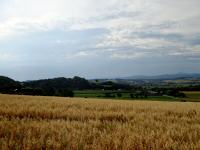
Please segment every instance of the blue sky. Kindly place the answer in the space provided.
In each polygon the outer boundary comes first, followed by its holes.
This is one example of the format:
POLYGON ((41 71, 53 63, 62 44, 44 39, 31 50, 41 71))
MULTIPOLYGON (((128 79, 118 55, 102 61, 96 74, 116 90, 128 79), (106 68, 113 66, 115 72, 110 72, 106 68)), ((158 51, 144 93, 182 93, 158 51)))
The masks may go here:
POLYGON ((66 77, 71 77, 76 75, 88 78, 121 77, 133 75, 153 75, 158 74, 183 72, 188 73, 200 73, 200 13, 199 8, 200 4, 200 0, 108 0, 102 0, 100 1, 94 0, 5 0, 0 0, 0 74, 8 76, 18 80, 25 80, 47 78, 63 76, 66 77))

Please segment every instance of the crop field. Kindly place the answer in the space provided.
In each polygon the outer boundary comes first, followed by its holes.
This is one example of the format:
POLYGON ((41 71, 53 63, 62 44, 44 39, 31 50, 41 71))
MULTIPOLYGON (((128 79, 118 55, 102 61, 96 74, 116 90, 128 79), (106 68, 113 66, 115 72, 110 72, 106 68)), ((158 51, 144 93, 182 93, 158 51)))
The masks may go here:
POLYGON ((26 96, 4 95, 0 95, 0 149, 5 150, 9 149, 13 150, 17 149, 36 150, 42 149, 63 150, 67 149, 106 150, 128 149, 143 150, 162 150, 160 149, 169 150, 200 150, 200 103, 184 102, 169 102, 147 101, 135 101, 100 99, 72 98, 46 97, 26 96))

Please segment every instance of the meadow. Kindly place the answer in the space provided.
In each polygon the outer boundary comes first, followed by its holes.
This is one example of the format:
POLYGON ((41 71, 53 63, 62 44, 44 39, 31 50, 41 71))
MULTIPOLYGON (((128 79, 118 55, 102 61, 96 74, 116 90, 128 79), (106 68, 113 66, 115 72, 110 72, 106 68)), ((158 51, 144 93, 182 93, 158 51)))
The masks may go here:
POLYGON ((187 101, 200 102, 200 91, 188 91, 190 92, 186 91, 188 92, 184 92, 187 98, 186 99, 187 101))
POLYGON ((11 149, 13 150, 18 149, 32 150, 47 149, 56 149, 60 150, 71 149, 75 150, 82 149, 91 150, 89 149, 102 150, 132 149, 139 150, 158 150, 162 149, 167 150, 178 150, 200 150, 200 103, 184 102, 170 102, 148 101, 135 101, 100 99, 72 98, 50 97, 28 96, 4 95, 0 94, 0 149, 4 150, 11 149))
MULTIPOLYGON (((100 90, 81 90, 79 91, 74 91, 74 95, 75 97, 86 98, 92 98, 109 99, 109 97, 105 97, 105 93, 110 93, 114 95, 115 96, 111 98, 114 100, 135 100, 135 98, 131 98, 130 96, 131 92, 129 91, 118 91, 108 90, 104 91, 100 90), (119 97, 118 98, 117 93, 121 93, 121 97, 119 97)), ((146 98, 142 97, 138 97, 137 100, 143 101, 141 100, 148 101, 160 101, 177 102, 184 102, 182 101, 191 102, 200 102, 200 91, 182 91, 186 96, 185 98, 181 98, 170 96, 165 95, 159 96, 149 96, 146 98)))
MULTIPOLYGON (((132 92, 130 90, 124 91, 126 90, 121 91, 113 90, 104 90, 106 91, 98 90, 78 90, 80 91, 76 90, 78 91, 74 91, 74 95, 75 97, 86 98, 96 98, 105 99, 109 99, 109 97, 105 97, 105 93, 109 93, 115 96, 110 98, 117 100, 115 99, 120 100, 135 100, 135 98, 131 98, 130 95, 132 92), (117 93, 120 93, 121 95, 119 98, 117 95, 117 93)), ((139 100, 143 100, 158 101, 181 101, 181 99, 176 98, 168 96, 148 96, 147 98, 141 97, 136 98, 139 100)))

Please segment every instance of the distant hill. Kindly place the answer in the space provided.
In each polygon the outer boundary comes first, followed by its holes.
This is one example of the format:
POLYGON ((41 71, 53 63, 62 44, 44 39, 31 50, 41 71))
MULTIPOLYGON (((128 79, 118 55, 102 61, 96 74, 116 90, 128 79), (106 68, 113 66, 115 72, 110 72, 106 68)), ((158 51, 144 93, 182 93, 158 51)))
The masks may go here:
POLYGON ((86 79, 78 77, 70 78, 64 78, 64 77, 49 79, 37 80, 33 81, 19 82, 12 79, 4 76, 0 76, 0 93, 16 94, 35 95, 57 96, 73 96, 73 90, 78 90, 87 89, 91 88, 91 84, 86 79))
POLYGON ((110 90, 127 89, 131 89, 131 86, 128 84, 123 84, 112 81, 99 82, 95 81, 92 82, 80 77, 76 76, 72 78, 68 78, 62 77, 50 79, 45 79, 29 81, 20 82, 14 81, 14 80, 7 77, 1 76, 0 77, 0 93, 16 94, 33 95, 54 96, 61 96, 68 97, 68 96, 72 97, 73 95, 73 91, 78 90, 98 89, 110 90))
POLYGON ((29 81, 23 82, 23 87, 21 91, 21 93, 29 95, 35 95, 54 96, 60 96, 69 97, 73 97, 73 91, 76 90, 88 89, 90 88, 90 84, 86 79, 82 78, 75 76, 77 77, 71 78, 66 78, 62 77, 50 79, 48 79, 29 81))
POLYGON ((152 80, 157 80, 155 79, 160 80, 169 80, 184 79, 198 79, 200 78, 200 74, 195 73, 193 74, 180 73, 176 74, 165 74, 161 75, 149 76, 133 76, 121 78, 119 79, 128 79, 143 80, 149 80, 147 79, 152 80))
POLYGON ((92 82, 80 77, 69 78, 59 77, 61 78, 48 79, 31 81, 23 82, 24 87, 32 88, 43 89, 43 90, 51 88, 57 91, 58 90, 64 89, 73 90, 78 90, 95 89, 106 89, 110 90, 115 89, 125 89, 130 88, 129 85, 116 83, 111 81, 99 82, 94 81, 92 82))
POLYGON ((75 76, 77 77, 71 78, 66 78, 62 77, 50 79, 37 80, 31 81, 23 82, 23 85, 26 87, 36 88, 40 88, 45 89, 43 88, 50 87, 56 89, 66 88, 74 90, 88 89, 90 88, 90 84, 87 79, 82 78, 75 76))
POLYGON ((20 85, 21 87, 20 82, 18 82, 8 77, 2 76, 0 76, 0 92, 4 93, 8 93, 11 92, 16 89, 20 87, 20 85))
MULTIPOLYGON (((101 79, 87 80, 83 78, 75 76, 76 77, 71 78, 59 77, 60 78, 46 79, 29 81, 19 82, 12 79, 4 76, 0 76, 0 93, 17 94, 32 95, 55 96, 61 96, 68 97, 68 96, 72 97, 73 95, 73 91, 80 90, 87 90, 91 89, 96 90, 120 90, 118 89, 125 90, 130 90, 141 87, 142 86, 150 85, 155 85, 157 86, 158 84, 164 86, 166 85, 166 80, 174 80, 174 81, 182 79, 183 80, 191 80, 191 82, 189 83, 180 83, 180 82, 175 84, 177 84, 190 86, 199 85, 199 82, 196 81, 196 79, 200 80, 200 74, 188 74, 181 73, 177 74, 168 74, 153 76, 133 76, 124 78, 112 79, 101 79)), ((169 86, 168 84, 167 82, 167 86, 169 86)))

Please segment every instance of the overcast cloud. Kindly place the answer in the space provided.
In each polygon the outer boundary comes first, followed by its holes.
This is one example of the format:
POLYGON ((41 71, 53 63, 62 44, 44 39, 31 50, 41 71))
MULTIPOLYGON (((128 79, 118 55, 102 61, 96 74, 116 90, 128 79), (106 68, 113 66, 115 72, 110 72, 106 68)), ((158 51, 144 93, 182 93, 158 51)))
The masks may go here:
POLYGON ((82 76, 87 78, 110 77, 116 77, 142 74, 146 75, 183 72, 189 73, 194 72, 200 73, 200 13, 199 8, 200 4, 200 0, 108 0, 72 0, 0 0, 0 74, 8 76, 18 80, 22 80, 46 78, 61 76, 70 77, 76 75, 82 76))

